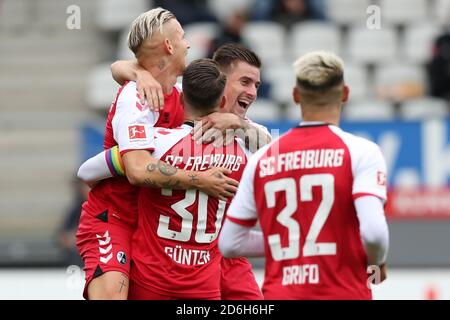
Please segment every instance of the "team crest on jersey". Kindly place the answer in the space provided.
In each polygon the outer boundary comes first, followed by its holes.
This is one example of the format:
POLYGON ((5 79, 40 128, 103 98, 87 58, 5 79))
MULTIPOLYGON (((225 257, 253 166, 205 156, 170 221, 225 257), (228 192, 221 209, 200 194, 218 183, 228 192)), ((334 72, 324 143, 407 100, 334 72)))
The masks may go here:
POLYGON ((380 171, 378 171, 377 174, 377 184, 381 186, 386 186, 386 174, 380 171))
POLYGON ((128 127, 130 141, 140 140, 142 139, 146 139, 146 130, 144 125, 134 125, 128 127))
POLYGON ((116 256, 119 263, 122 264, 126 264, 127 260, 126 255, 123 251, 119 251, 116 256))

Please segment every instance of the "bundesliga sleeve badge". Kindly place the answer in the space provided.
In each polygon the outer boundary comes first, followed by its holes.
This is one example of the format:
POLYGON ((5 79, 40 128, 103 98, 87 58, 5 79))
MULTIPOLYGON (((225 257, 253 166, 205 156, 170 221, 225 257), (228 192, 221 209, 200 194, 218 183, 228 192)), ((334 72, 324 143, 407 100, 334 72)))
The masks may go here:
POLYGON ((138 141, 144 139, 146 139, 146 130, 144 125, 133 125, 128 127, 129 138, 130 142, 133 141, 138 141))

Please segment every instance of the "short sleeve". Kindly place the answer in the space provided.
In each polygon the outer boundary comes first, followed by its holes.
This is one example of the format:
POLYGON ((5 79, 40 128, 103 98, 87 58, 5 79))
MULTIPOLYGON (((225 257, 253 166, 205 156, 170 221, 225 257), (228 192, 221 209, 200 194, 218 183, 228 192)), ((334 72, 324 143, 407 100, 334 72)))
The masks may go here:
POLYGON ((369 142, 364 145, 364 149, 359 154, 359 158, 354 160, 358 161, 354 167, 353 191, 352 191, 354 199, 367 195, 373 195, 385 201, 387 200, 387 172, 385 160, 378 146, 373 143, 369 142))
POLYGON ((132 150, 154 150, 154 126, 159 117, 159 113, 153 112, 147 107, 141 105, 136 93, 136 84, 133 82, 129 82, 117 99, 116 110, 112 122, 114 138, 118 144, 121 155, 132 150))

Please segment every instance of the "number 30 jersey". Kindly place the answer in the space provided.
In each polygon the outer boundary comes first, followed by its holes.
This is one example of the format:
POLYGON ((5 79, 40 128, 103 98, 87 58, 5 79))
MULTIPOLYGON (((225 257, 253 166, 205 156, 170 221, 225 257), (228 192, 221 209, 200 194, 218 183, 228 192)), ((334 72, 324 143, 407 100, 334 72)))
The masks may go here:
POLYGON ((367 283, 367 258, 360 235, 359 224, 354 204, 354 200, 361 196, 372 195, 386 201, 386 165, 380 150, 376 144, 345 132, 333 125, 320 124, 295 127, 268 146, 258 151, 251 159, 245 171, 237 193, 231 205, 227 218, 236 223, 252 227, 259 220, 264 236, 266 261, 263 294, 266 299, 371 299, 371 291, 367 283))
MULTIPOLYGON (((221 256, 218 246, 218 237, 229 202, 216 199, 196 189, 182 190, 142 188, 139 195, 138 206, 138 227, 133 237, 132 244, 133 264, 131 270, 131 279, 142 287, 160 294, 182 299, 210 299, 220 297, 220 268, 221 256)), ((191 135, 192 127, 186 124, 179 128, 173 129, 156 129, 154 142, 155 148, 153 156, 181 169, 197 171, 204 171, 212 167, 225 167, 232 171, 231 178, 240 180, 247 161, 246 150, 236 141, 228 146, 216 148, 211 144, 196 144, 191 135)), ((195 182, 196 177, 192 176, 195 182)))

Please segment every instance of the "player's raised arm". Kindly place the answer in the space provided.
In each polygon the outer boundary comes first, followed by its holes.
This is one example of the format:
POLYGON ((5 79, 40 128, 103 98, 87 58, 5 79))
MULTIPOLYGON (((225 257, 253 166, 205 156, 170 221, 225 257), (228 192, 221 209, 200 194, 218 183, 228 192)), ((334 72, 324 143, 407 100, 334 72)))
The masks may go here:
POLYGON ((111 66, 111 72, 115 81, 122 85, 127 81, 135 81, 137 90, 139 94, 141 104, 145 105, 147 100, 150 110, 154 111, 158 111, 162 109, 164 105, 164 96, 162 87, 158 81, 153 77, 151 73, 138 64, 137 60, 120 60, 115 62, 111 66))

